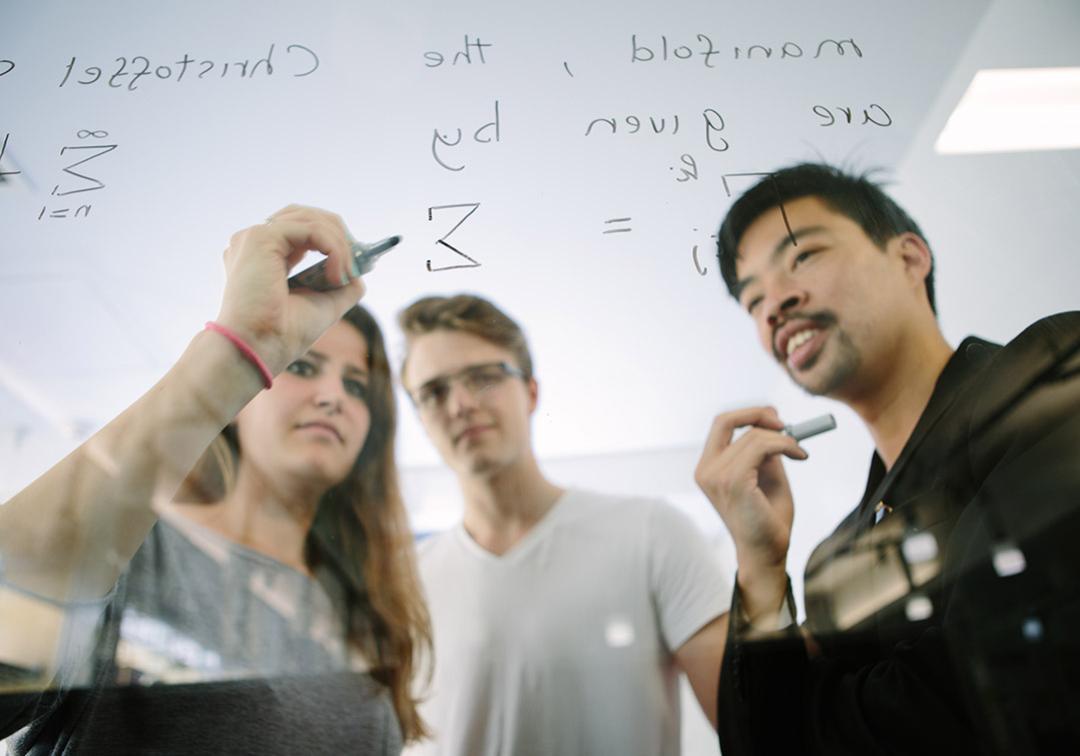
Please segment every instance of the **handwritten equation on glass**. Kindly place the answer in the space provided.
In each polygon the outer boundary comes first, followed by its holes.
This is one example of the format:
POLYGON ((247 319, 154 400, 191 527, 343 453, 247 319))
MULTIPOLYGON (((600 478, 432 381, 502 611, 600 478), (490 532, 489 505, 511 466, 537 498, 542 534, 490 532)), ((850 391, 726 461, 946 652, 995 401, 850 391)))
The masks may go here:
MULTIPOLYGON (((43 205, 37 215, 37 221, 88 218, 93 208, 92 202, 102 195, 88 193, 104 191, 107 186, 100 171, 107 170, 105 156, 117 149, 118 143, 111 142, 108 131, 92 129, 80 129, 71 143, 61 146, 58 151, 61 166, 49 195, 54 198, 43 205)), ((0 182, 11 180, 7 177, 23 176, 24 172, 9 153, 9 144, 12 140, 11 132, 4 132, 0 138, 0 182)))
MULTIPOLYGON (((583 126, 582 137, 589 141, 629 138, 639 140, 678 138, 681 131, 695 140, 690 145, 705 151, 700 153, 679 151, 669 170, 675 181, 681 184, 699 181, 703 171, 698 157, 728 152, 733 146, 725 135, 726 121, 721 109, 711 104, 692 114, 668 113, 606 114, 590 118, 583 126)), ((440 168, 455 174, 465 172, 469 162, 493 151, 503 140, 505 106, 495 97, 489 109, 471 122, 433 128, 429 149, 434 163, 440 168)), ((713 69, 724 55, 708 35, 698 34, 692 44, 672 42, 664 34, 657 39, 644 39, 633 33, 629 40, 629 65, 699 65, 713 69)), ((859 60, 864 54, 853 38, 820 40, 808 48, 789 40, 776 47, 758 44, 732 47, 729 59, 735 61, 836 58, 847 55, 859 60)), ((465 34, 461 48, 425 51, 424 65, 429 69, 486 66, 496 59, 495 43, 465 34)), ((861 109, 861 115, 849 105, 813 104, 808 111, 820 128, 841 125, 890 127, 894 121, 883 105, 872 103, 861 109)), ((481 262, 447 239, 480 207, 480 202, 429 206, 428 221, 434 221, 436 211, 466 211, 448 232, 433 243, 457 255, 440 266, 427 259, 426 270, 434 272, 480 267, 481 262)), ((603 235, 619 235, 632 233, 631 217, 614 217, 603 220, 603 235)), ((770 173, 723 173, 723 188, 730 198, 730 180, 742 177, 772 177, 770 173)), ((699 257, 699 244, 691 248, 692 267, 699 277, 709 273, 699 257)), ((578 78, 567 59, 561 64, 568 78, 578 78)))
MULTIPOLYGON (((322 60, 311 46, 292 41, 271 43, 244 59, 229 55, 193 55, 187 51, 153 59, 142 55, 97 59, 72 54, 58 67, 56 85, 59 90, 111 90, 130 96, 157 87, 204 87, 203 81, 218 80, 225 86, 245 86, 255 80, 317 79, 322 60)), ((582 118, 579 134, 586 144, 613 143, 672 145, 668 176, 680 185, 696 184, 703 175, 720 176, 730 197, 729 179, 771 175, 763 173, 731 173, 715 163, 716 156, 737 152, 721 102, 705 102, 691 112, 594 113, 582 118)), ((685 38, 634 34, 625 40, 622 64, 639 69, 667 67, 722 69, 726 66, 785 66, 817 61, 860 61, 865 53, 853 37, 720 47, 704 32, 685 38)), ((60 165, 48 200, 37 213, 37 221, 88 218, 106 186, 108 156, 120 145, 103 129, 79 129, 72 141, 59 147, 60 165)), ((478 110, 471 122, 433 127, 429 147, 434 168, 460 176, 473 161, 497 161, 499 145, 515 136, 512 118, 504 123, 513 108, 494 96, 484 110, 478 110)), ((426 271, 433 273, 481 267, 480 255, 467 249, 460 236, 451 238, 480 209, 480 201, 433 205, 427 208, 427 220, 433 224, 439 254, 425 261, 426 271)), ((894 118, 881 103, 815 103, 805 108, 806 121, 822 128, 889 128, 894 118)), ((422 66, 430 71, 499 65, 499 47, 494 41, 465 33, 462 44, 422 53, 422 66)), ((18 135, 3 130, 0 123, 0 183, 17 180, 30 183, 18 149, 18 135)), ((575 61, 554 59, 552 63, 570 86, 588 77, 589 70, 575 61)), ((615 239, 632 232, 631 217, 620 215, 603 220, 603 234, 615 239)), ((0 87, 20 74, 16 60, 0 57, 0 87)), ((694 272, 701 277, 709 272, 694 244, 690 253, 694 272)))

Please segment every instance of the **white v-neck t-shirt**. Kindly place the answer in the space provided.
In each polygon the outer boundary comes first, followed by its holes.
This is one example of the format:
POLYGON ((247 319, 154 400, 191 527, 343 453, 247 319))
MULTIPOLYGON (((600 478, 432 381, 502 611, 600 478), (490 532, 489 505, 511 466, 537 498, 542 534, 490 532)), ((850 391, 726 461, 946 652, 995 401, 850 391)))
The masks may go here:
POLYGON ((700 531, 681 513, 662 501, 611 496, 571 489, 564 494, 542 520, 505 554, 496 556, 477 545, 460 525, 419 544, 419 566, 433 624, 435 661, 429 697, 420 712, 433 730, 434 738, 406 753, 464 756, 601 755, 677 756, 680 746, 679 693, 673 651, 728 608, 732 586, 700 531))

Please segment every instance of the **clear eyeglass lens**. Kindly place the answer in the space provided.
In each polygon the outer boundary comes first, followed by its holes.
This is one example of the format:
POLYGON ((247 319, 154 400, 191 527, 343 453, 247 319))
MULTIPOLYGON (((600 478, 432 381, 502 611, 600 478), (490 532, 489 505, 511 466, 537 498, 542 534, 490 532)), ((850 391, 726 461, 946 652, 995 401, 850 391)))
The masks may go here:
POLYGON ((441 405, 447 393, 447 388, 443 380, 435 383, 424 386, 418 393, 417 402, 423 408, 430 409, 441 405))
POLYGON ((471 393, 476 394, 490 389, 501 381, 505 375, 501 368, 490 366, 482 366, 470 370, 462 376, 463 384, 471 393))
POLYGON ((460 380, 465 389, 474 395, 489 390, 505 379, 507 374, 505 368, 501 365, 483 365, 467 369, 459 374, 435 380, 426 385, 419 390, 416 399, 418 405, 425 409, 433 409, 443 406, 450 393, 450 386, 453 381, 460 380))

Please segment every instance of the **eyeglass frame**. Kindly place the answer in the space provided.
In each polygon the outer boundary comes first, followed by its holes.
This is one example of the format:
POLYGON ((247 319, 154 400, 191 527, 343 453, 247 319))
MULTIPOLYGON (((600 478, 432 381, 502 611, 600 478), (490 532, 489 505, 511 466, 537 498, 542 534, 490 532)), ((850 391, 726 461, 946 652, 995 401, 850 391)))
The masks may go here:
POLYGON ((484 387, 472 388, 466 382, 462 384, 464 389, 472 396, 476 396, 483 390, 499 385, 507 378, 513 378, 527 380, 525 372, 519 368, 505 361, 483 363, 467 366, 451 374, 437 376, 425 382, 417 388, 415 393, 406 388, 406 392, 414 406, 421 412, 434 412, 443 408, 453 383, 467 378, 470 373, 479 370, 497 368, 501 374, 499 380, 484 387), (442 400, 434 404, 427 403, 418 395, 427 388, 440 383, 445 384, 447 392, 442 400))

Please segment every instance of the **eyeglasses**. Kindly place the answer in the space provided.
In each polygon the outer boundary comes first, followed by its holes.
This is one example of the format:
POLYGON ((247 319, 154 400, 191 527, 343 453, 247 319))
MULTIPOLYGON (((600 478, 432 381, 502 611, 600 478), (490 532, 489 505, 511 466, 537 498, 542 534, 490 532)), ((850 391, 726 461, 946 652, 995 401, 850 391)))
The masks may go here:
POLYGON ((410 393, 410 398, 421 411, 430 412, 440 410, 444 407, 449 396, 452 384, 458 381, 471 395, 476 396, 497 386, 509 377, 525 379, 523 371, 505 362, 498 362, 470 366, 451 374, 437 377, 424 383, 414 392, 410 393))

